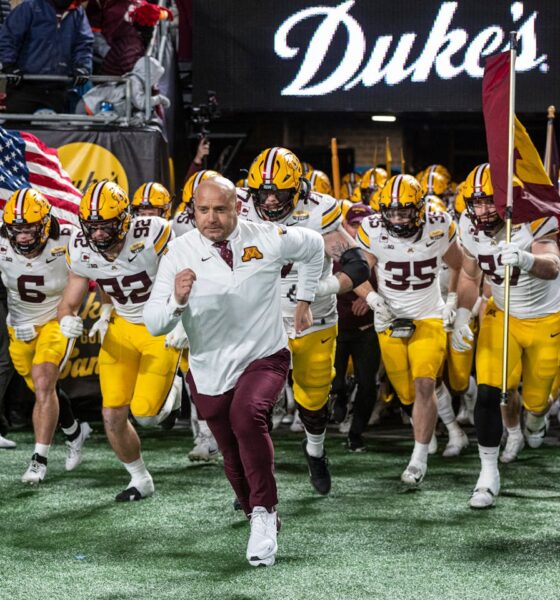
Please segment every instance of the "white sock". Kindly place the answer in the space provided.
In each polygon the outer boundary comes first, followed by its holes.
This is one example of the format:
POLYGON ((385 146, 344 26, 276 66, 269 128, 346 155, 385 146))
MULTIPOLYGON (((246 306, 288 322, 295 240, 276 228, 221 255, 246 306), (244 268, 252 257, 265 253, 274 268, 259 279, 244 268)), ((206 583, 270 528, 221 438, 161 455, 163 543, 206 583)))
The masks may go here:
POLYGON ((308 454, 313 457, 317 458, 321 458, 324 454, 324 442, 326 433, 325 431, 321 434, 312 434, 306 431, 307 443, 306 449, 308 454))
POLYGON ((493 489, 493 488, 497 479, 499 485, 499 474, 498 465, 499 447, 484 447, 479 444, 479 455, 481 463, 481 470, 476 487, 485 487, 492 488, 495 493, 500 490, 493 489))
POLYGON ((62 428, 63 433, 67 436, 73 435, 78 430, 79 426, 78 420, 74 420, 74 422, 71 427, 67 428, 62 428))
POLYGON ((507 427, 508 436, 519 437, 523 436, 522 435, 520 424, 516 426, 512 427, 507 427))
POLYGON ((530 412, 527 412, 525 426, 532 432, 537 432, 545 426, 545 415, 536 415, 530 412))
POLYGON ((455 414, 452 405, 452 398, 449 391, 443 382, 435 390, 438 414, 443 423, 447 425, 455 420, 455 414))
POLYGON ((151 477, 141 456, 140 458, 133 462, 128 464, 123 462, 124 467, 125 467, 131 476, 131 481, 129 487, 136 486, 136 481, 151 477))
POLYGON ((199 429, 199 433, 207 437, 213 437, 212 433, 206 421, 202 420, 199 420, 198 423, 199 429))
POLYGON ((428 457, 429 443, 426 444, 415 441, 413 452, 410 460, 410 464, 420 465, 424 467, 427 465, 428 457))
POLYGON ((446 427, 448 431, 449 437, 449 438, 454 437, 461 437, 463 432, 463 431, 456 420, 453 421, 449 423, 446 423, 446 427))
POLYGON ((35 444, 34 453, 36 453, 45 458, 48 458, 49 451, 50 447, 50 443, 49 445, 45 444, 37 443, 35 444))

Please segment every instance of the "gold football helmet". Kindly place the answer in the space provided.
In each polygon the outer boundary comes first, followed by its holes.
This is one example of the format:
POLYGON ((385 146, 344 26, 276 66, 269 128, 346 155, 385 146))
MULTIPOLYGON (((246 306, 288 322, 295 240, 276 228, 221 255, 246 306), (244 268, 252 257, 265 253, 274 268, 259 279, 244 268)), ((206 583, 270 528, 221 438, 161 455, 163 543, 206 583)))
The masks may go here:
POLYGON ((250 167, 248 176, 249 184, 249 189, 253 197, 254 205, 257 212, 262 219, 270 221, 279 221, 287 217, 295 208, 301 196, 306 196, 309 190, 309 182, 304 178, 301 163, 294 153, 285 148, 275 147, 264 150, 257 156, 250 167))
POLYGON ((431 166, 423 172, 421 179, 419 181, 422 187, 424 194, 427 195, 442 197, 446 191, 449 181, 441 173, 436 170, 435 166, 431 166))
POLYGON ((182 199, 175 211, 175 215, 187 212, 191 218, 194 217, 194 208, 193 199, 195 191, 202 181, 220 176, 221 175, 217 171, 206 169, 207 170, 202 170, 195 173, 188 179, 184 186, 182 194, 182 199))
POLYGON ((354 190, 360 186, 361 177, 359 173, 351 172, 344 175, 341 180, 340 189, 340 195, 343 200, 351 198, 354 190))
POLYGON ((367 170, 363 173, 360 182, 361 198, 361 202, 368 204, 371 194, 384 186, 387 180, 387 173, 385 169, 376 167, 367 170))
POLYGON ((170 193, 162 184, 155 182, 149 182, 141 185, 135 192, 132 200, 131 207, 133 214, 140 214, 142 209, 158 209, 161 217, 169 219, 171 215, 171 207, 172 199, 170 193))
POLYGON ((103 180, 89 186, 81 199, 79 211, 79 219, 82 230, 89 244, 98 251, 103 252, 109 249, 124 238, 129 229, 131 218, 129 198, 123 189, 116 183, 107 180, 103 180), (97 230, 104 230, 106 238, 93 237, 97 230))
POLYGON ((22 188, 11 195, 4 208, 3 219, 4 231, 15 251, 23 255, 31 254, 45 245, 49 237, 52 221, 50 204, 40 192, 32 188, 22 188), (17 240, 18 234, 29 233, 32 237, 26 241, 17 240))
POLYGON ((475 226, 478 231, 492 232, 501 224, 502 220, 495 207, 494 200, 494 192, 492 183, 489 163, 483 163, 471 171, 467 177, 463 185, 463 193, 467 214, 475 226), (487 206, 488 210, 484 214, 478 215, 476 213, 475 207, 487 206))
POLYGON ((311 185, 311 190, 314 191, 325 194, 332 195, 332 188, 330 180, 328 176, 323 172, 318 170, 314 170, 308 173, 306 177, 309 181, 311 185))
POLYGON ((390 178, 385 185, 378 200, 383 221, 388 231, 399 237, 410 237, 418 231, 423 222, 424 210, 423 193, 420 183, 411 175, 398 175, 390 178))

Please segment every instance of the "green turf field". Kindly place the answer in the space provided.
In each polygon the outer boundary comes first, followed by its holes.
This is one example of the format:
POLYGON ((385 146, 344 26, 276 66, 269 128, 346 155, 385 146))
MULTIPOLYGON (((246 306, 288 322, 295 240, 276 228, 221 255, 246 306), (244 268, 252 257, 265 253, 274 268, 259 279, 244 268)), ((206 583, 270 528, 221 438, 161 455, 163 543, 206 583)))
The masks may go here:
POLYGON ((519 461, 502 469, 503 492, 495 509, 478 513, 467 508, 466 501, 479 471, 474 442, 464 458, 449 460, 431 456, 428 474, 420 492, 403 491, 398 481, 411 449, 408 430, 394 428, 368 431, 369 452, 351 455, 342 448, 342 436, 334 433, 328 441, 333 477, 333 491, 327 499, 316 496, 309 485, 300 446, 301 435, 275 431, 282 526, 277 563, 273 568, 251 568, 244 558, 249 526, 241 514, 232 510, 233 495, 219 466, 189 464, 185 456, 191 444, 188 430, 142 432, 144 456, 156 483, 156 496, 145 501, 118 505, 113 499, 129 479, 112 455, 98 422, 87 445, 84 463, 73 473, 64 472, 64 448, 60 437, 50 453, 48 479, 36 490, 18 482, 32 451, 32 433, 23 431, 9 435, 19 444, 17 450, 0 450, 0 599, 206 599, 210 600, 319 599, 508 599, 560 599, 560 448, 550 444, 539 450, 524 450, 519 461))

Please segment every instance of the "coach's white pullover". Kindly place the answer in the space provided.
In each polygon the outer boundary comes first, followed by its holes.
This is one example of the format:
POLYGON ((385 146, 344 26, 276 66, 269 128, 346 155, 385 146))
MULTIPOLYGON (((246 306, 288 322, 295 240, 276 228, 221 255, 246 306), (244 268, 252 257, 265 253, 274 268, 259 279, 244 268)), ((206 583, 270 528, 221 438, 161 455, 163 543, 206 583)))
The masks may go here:
POLYGON ((269 223, 253 223, 240 221, 229 239, 233 257, 233 270, 228 266, 212 243, 197 230, 190 231, 170 243, 168 251, 161 260, 153 289, 144 309, 144 320, 149 331, 156 336, 170 332, 181 319, 189 340, 189 366, 198 390, 202 394, 217 395, 233 388, 245 368, 253 361, 271 355, 288 345, 288 338, 283 326, 281 310, 281 267, 290 262, 301 262, 296 296, 300 300, 313 301, 323 265, 324 243, 320 234, 303 228, 288 228, 269 223), (177 306, 174 295, 175 274, 188 267, 196 273, 196 279, 186 306, 177 306))

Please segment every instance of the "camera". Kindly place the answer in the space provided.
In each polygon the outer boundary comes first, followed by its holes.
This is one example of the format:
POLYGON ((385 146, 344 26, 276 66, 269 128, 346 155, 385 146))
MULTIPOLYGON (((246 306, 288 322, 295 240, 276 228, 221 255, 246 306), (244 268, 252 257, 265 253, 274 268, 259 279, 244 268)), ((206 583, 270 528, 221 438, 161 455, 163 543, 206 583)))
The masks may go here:
POLYGON ((208 90, 207 95, 207 102, 194 106, 194 105, 190 107, 190 121, 194 129, 197 130, 199 137, 205 137, 210 132, 207 128, 210 123, 221 116, 221 114, 215 91, 208 90))

